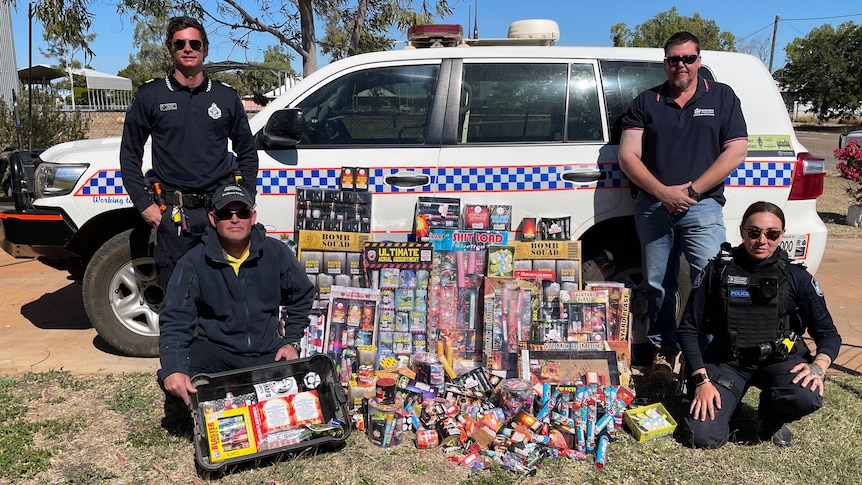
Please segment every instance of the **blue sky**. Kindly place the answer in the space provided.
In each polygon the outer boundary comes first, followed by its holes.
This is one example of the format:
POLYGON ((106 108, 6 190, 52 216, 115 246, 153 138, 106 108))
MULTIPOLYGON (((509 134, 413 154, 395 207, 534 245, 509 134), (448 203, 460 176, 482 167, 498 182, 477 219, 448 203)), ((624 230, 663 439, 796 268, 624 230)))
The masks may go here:
MULTIPOLYGON (((478 0, 478 28, 480 37, 505 37, 510 23, 516 20, 530 18, 544 18, 556 20, 561 30, 560 45, 611 45, 610 27, 619 22, 625 22, 629 29, 676 5, 681 15, 692 16, 698 12, 703 18, 715 21, 721 30, 733 33, 739 44, 755 39, 771 41, 774 19, 777 14, 780 18, 776 43, 774 69, 784 64, 784 47, 797 37, 803 37, 813 29, 827 23, 837 25, 846 21, 862 22, 862 7, 853 7, 850 2, 817 2, 797 0, 774 1, 728 0, 717 2, 684 2, 629 0, 618 0, 611 2, 585 2, 573 0, 478 0)), ((97 70, 114 74, 128 65, 129 55, 137 51, 132 45, 133 24, 126 18, 118 16, 111 0, 93 0, 95 30, 98 34, 92 47, 96 55, 89 63, 97 70)), ((275 42, 274 37, 262 35, 252 39, 252 48, 247 51, 235 47, 226 37, 210 31, 210 54, 207 60, 261 61, 265 47, 275 42)), ((12 15, 17 65, 21 69, 29 64, 27 2, 19 0, 17 10, 13 6, 12 15)), ((449 0, 455 7, 454 15, 439 22, 464 24, 465 33, 472 33, 472 20, 467 26, 469 18, 475 17, 474 0, 449 0)), ((54 64, 39 53, 40 46, 44 49, 41 26, 33 22, 33 64, 54 64)), ((295 60, 294 68, 301 73, 301 64, 295 60)), ((329 61, 321 57, 319 65, 329 61)))

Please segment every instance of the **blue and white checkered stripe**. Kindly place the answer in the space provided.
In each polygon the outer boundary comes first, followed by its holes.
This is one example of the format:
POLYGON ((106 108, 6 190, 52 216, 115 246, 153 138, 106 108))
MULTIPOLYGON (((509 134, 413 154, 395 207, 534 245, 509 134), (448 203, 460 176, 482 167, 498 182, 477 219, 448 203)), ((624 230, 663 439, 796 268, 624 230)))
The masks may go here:
POLYGON ((118 170, 102 170, 93 175, 81 188, 76 195, 87 196, 116 195, 126 195, 122 182, 121 172, 118 170))
MULTIPOLYGON (((405 170, 404 168, 376 168, 369 170, 370 190, 374 193, 422 193, 439 192, 485 192, 570 190, 574 184, 561 180, 561 174, 578 166, 571 165, 543 165, 537 166, 465 167, 421 168, 418 172, 430 176, 433 182, 426 186, 404 189, 384 183, 386 177, 405 170)), ((264 169, 259 172, 257 184, 260 193, 266 195, 294 195, 296 187, 335 188, 339 186, 340 168, 321 169, 264 169)), ((727 186, 744 187, 790 187, 793 178, 795 163, 768 162, 747 162, 726 180, 727 186)), ((119 170, 103 170, 92 176, 76 194, 80 196, 126 195, 119 170)), ((586 189, 624 188, 630 186, 629 182, 616 163, 601 164, 601 168, 608 176, 594 185, 579 185, 574 187, 586 189)))
POLYGON ((340 169, 331 169, 302 169, 288 170, 284 169, 274 170, 260 170, 258 176, 258 189, 260 194, 267 195, 278 195, 295 194, 297 187, 330 188, 339 188, 340 169))
POLYGON ((746 162, 726 179, 726 186, 745 187, 762 186, 775 187, 788 187, 792 184, 794 168, 795 163, 761 162, 746 162))

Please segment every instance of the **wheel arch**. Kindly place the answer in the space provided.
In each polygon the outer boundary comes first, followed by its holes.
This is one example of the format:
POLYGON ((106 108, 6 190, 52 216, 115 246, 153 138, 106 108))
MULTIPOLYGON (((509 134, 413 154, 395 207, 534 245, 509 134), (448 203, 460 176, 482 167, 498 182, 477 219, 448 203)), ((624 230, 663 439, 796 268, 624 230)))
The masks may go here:
POLYGON ((624 269, 641 266, 641 249, 634 224, 634 218, 630 216, 622 216, 604 220, 596 224, 585 232, 580 238, 582 245, 582 261, 584 265, 584 279, 611 280, 616 273, 624 269))
POLYGON ((113 237, 129 229, 136 228, 145 229, 146 225, 137 210, 133 206, 101 213, 90 219, 81 227, 77 230, 68 244, 69 249, 80 257, 76 264, 70 264, 68 269, 73 279, 77 281, 81 281, 89 261, 98 249, 113 237))

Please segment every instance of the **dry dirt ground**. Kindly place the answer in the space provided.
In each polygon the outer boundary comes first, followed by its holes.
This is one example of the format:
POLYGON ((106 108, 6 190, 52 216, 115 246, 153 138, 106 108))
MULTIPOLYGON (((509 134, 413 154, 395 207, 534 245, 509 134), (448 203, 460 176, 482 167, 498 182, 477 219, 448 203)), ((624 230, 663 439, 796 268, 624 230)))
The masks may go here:
MULTIPOLYGON (((84 312, 79 285, 66 279, 65 273, 47 267, 34 260, 17 260, 0 250, 0 375, 12 375, 53 370, 65 370, 77 374, 139 372, 155 371, 158 367, 158 358, 132 358, 119 355, 99 338, 84 312)), ((834 160, 831 150, 837 147, 838 133, 799 131, 798 135, 801 142, 814 154, 826 158, 834 173, 834 160)), ((849 233, 838 237, 862 237, 862 230, 845 226, 841 228, 849 233)), ((840 208, 834 210, 840 219, 840 208)))

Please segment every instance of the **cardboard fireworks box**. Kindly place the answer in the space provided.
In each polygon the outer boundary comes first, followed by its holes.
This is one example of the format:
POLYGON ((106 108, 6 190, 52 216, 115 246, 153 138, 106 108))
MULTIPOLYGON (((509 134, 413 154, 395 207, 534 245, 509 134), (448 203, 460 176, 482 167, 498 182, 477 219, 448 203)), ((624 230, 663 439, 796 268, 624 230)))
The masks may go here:
POLYGON ((498 371, 508 377, 516 375, 518 367, 518 342, 530 341, 533 322, 537 320, 540 303, 540 286, 538 281, 519 279, 486 277, 484 283, 484 318, 483 351, 485 367, 493 371, 498 371))
POLYGON ((624 416, 624 421, 631 431, 637 441, 644 441, 653 439, 672 434, 677 427, 677 423, 660 402, 649 405, 626 410, 624 416))
POLYGON ((362 256, 362 267, 367 285, 380 291, 379 320, 379 334, 378 343, 380 355, 387 354, 410 355, 414 353, 428 351, 427 339, 428 293, 433 251, 431 243, 409 242, 369 242, 364 245, 362 256))
POLYGON ((433 263, 428 293, 428 342, 444 340, 453 347, 453 369, 459 374, 472 369, 482 360, 481 346, 482 342, 482 280, 486 273, 487 248, 492 245, 504 245, 508 237, 507 233, 495 231, 431 229, 428 240, 433 244, 433 263))
POLYGON ((361 252, 363 245, 372 239, 371 233, 359 233, 301 230, 297 238, 297 253, 299 261, 305 270, 309 280, 315 285, 315 297, 313 307, 314 314, 323 314, 327 312, 332 286, 363 287, 361 267, 361 252))
POLYGON ((257 367, 219 373, 195 375, 191 380, 198 392, 190 395, 195 426, 194 434, 195 460, 205 471, 219 471, 226 466, 266 457, 278 457, 320 445, 343 443, 349 437, 351 417, 346 406, 347 395, 340 383, 332 360, 326 355, 315 355, 311 357, 289 361, 281 361, 257 367), (270 406, 284 400, 286 412, 266 415, 267 402, 270 406), (288 421, 278 424, 275 416, 288 416, 288 421))
POLYGON ((372 209, 372 193, 364 191, 312 188, 299 187, 297 191, 295 210, 295 227, 297 231, 309 230, 320 231, 351 232, 370 233, 372 209))

